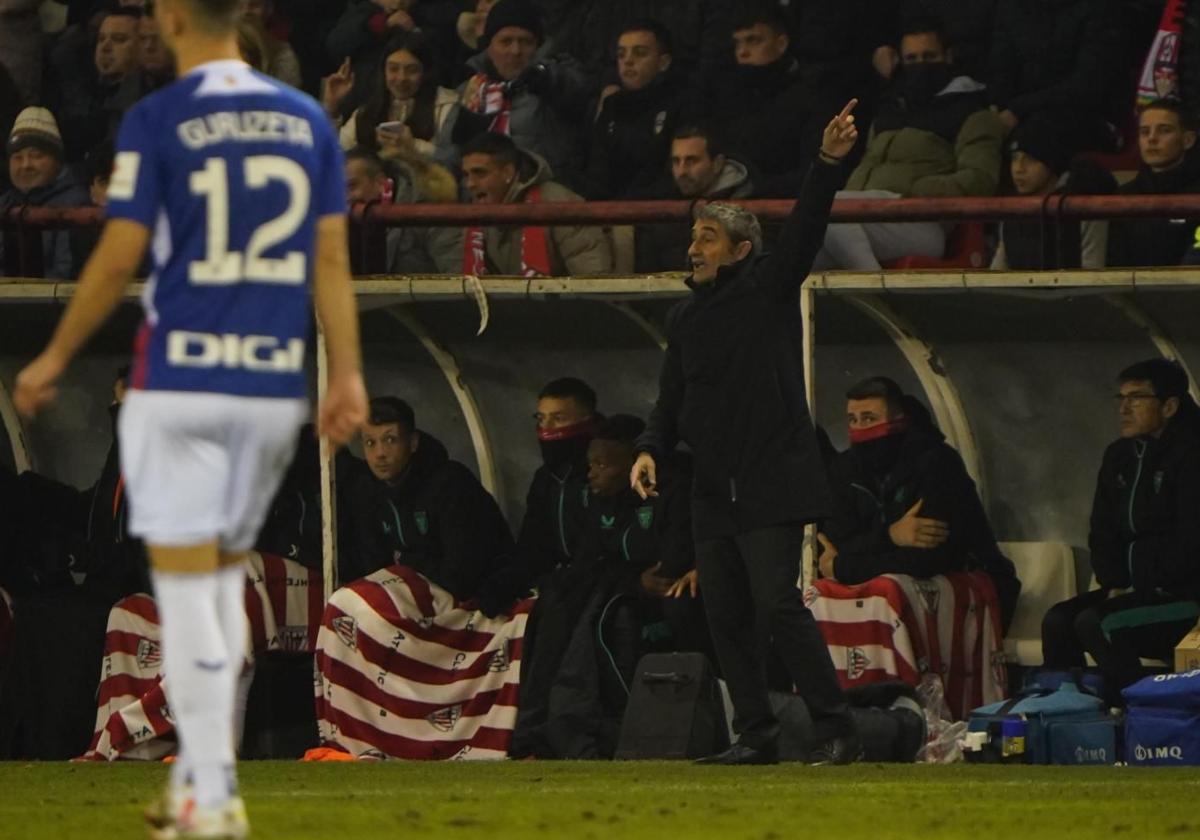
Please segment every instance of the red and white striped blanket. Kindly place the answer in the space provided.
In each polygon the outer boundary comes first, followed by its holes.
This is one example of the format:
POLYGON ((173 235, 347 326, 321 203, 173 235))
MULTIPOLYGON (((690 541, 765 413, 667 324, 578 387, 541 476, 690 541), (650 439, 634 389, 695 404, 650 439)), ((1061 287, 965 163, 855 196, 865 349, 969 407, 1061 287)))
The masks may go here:
MULTIPOLYGON (((175 751, 174 727, 163 689, 158 612, 152 597, 145 594, 135 594, 118 601, 109 614, 95 728, 91 745, 82 758, 92 760, 142 759, 155 761, 175 751)), ((312 651, 317 633, 317 619, 321 612, 323 596, 321 574, 282 557, 250 554, 245 605, 250 626, 247 656, 251 662, 255 654, 276 650, 293 652, 312 651)))
POLYGON ((820 579, 804 596, 819 623, 843 688, 899 679, 915 686, 926 673, 940 676, 948 706, 956 719, 963 719, 973 708, 1005 698, 1006 682, 999 606, 991 579, 982 572, 957 573, 922 580, 904 575, 884 575, 854 587, 820 579))
POLYGON ((523 638, 533 599, 518 602, 507 616, 488 618, 468 603, 456 603, 452 595, 405 566, 393 565, 336 591, 325 611, 317 641, 316 659, 319 673, 317 715, 322 743, 361 758, 444 759, 498 759, 506 757, 516 719, 523 638))

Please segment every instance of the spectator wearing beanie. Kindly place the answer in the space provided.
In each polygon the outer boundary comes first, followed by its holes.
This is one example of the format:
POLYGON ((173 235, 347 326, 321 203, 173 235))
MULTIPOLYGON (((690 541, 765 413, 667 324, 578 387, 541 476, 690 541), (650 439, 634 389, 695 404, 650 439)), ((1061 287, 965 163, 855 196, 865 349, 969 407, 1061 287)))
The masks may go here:
MULTIPOLYGON (((998 247, 991 264, 992 270, 1042 270, 1104 267, 1108 222, 1101 220, 1061 220, 1044 225, 1041 220, 1013 221, 1001 223, 998 247)), ((1104 194, 1113 192, 1116 185, 1111 175, 1097 165, 1081 160, 1073 166, 1067 146, 1053 124, 1036 118, 1018 126, 1009 141, 1010 169, 1015 193, 1019 195, 1047 196, 1057 194, 1104 194)))
MULTIPOLYGON (((63 163, 63 143, 56 120, 48 109, 30 106, 19 113, 7 141, 8 173, 12 186, 0 196, 0 212, 16 207, 27 206, 67 207, 87 204, 87 194, 73 179, 63 163)), ((71 279, 72 261, 69 230, 49 230, 42 233, 43 247, 43 277, 56 280, 71 279)), ((16 242, 13 233, 6 231, 0 241, 0 268, 7 266, 6 254, 15 255, 16 242)))
POLYGON ((555 180, 570 185, 577 183, 582 154, 578 127, 584 125, 592 87, 577 61, 568 56, 546 57, 540 12, 526 0, 499 0, 488 13, 481 44, 484 50, 467 61, 474 75, 458 89, 459 101, 439 135, 439 160, 453 169, 459 165, 459 148, 485 132, 493 132, 509 136, 521 148, 545 159, 555 180))

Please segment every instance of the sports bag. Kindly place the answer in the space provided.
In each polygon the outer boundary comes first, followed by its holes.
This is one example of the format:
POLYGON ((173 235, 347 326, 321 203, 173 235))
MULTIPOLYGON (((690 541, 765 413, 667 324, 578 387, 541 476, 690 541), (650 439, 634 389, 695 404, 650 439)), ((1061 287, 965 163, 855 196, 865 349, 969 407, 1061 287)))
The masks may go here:
POLYGON ((1112 764, 1117 762, 1118 722, 1107 710, 1102 699, 1078 688, 1073 682, 1064 682, 1056 689, 1031 689, 1014 698, 978 708, 970 713, 964 752, 968 760, 985 763, 1005 762, 1067 765, 1112 764), (1012 748, 1009 755, 1004 753, 1006 745, 1012 748))
POLYGON ((1154 766, 1200 766, 1200 669, 1184 673, 1156 675, 1141 680, 1122 692, 1128 704, 1125 731, 1125 760, 1131 765, 1154 766))

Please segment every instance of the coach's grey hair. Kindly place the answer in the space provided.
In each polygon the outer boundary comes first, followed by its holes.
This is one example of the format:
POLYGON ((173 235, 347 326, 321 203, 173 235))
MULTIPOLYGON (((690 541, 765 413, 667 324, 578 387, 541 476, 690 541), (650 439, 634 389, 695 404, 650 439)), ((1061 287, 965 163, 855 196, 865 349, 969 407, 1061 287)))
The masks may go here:
POLYGON ((748 240, 752 246, 752 253, 762 251, 762 228, 755 215, 739 206, 724 202, 709 202, 694 214, 697 221, 704 220, 713 221, 721 225, 735 245, 748 240))

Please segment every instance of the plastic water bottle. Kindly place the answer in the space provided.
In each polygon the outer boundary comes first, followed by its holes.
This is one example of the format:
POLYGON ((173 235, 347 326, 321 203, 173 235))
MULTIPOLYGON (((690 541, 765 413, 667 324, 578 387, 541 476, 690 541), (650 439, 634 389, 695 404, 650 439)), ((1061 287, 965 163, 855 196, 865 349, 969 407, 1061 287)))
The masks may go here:
POLYGON ((1004 762, 1021 763, 1026 760, 1026 744, 1027 722, 1024 717, 1012 717, 1004 719, 1001 723, 1001 755, 1004 762))

